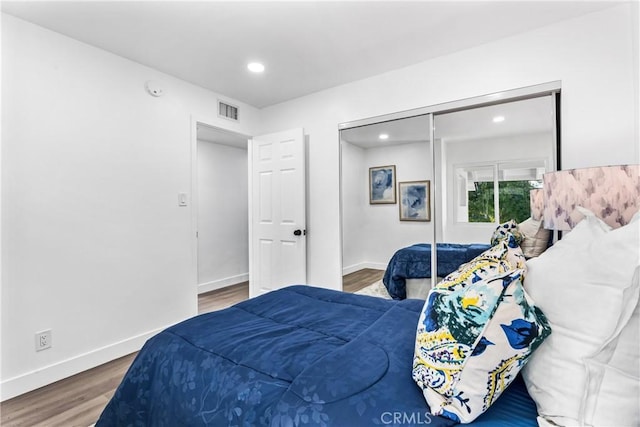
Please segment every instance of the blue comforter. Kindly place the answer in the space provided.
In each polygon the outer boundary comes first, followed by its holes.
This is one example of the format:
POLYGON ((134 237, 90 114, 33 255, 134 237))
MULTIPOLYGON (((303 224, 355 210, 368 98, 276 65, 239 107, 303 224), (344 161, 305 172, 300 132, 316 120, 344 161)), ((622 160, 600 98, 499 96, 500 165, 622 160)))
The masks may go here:
MULTIPOLYGON (((113 426, 336 426, 414 425, 447 426, 454 424, 451 420, 429 415, 424 398, 411 377, 415 331, 422 305, 418 300, 393 301, 305 286, 293 286, 251 299, 224 310, 201 315, 169 328, 149 340, 138 355, 98 421, 96 427, 113 426)), ((535 426, 535 406, 520 383, 510 387, 492 408, 473 424, 487 426, 535 426)))
MULTIPOLYGON (((414 245, 400 249, 393 256, 389 262, 382 281, 393 299, 406 299, 406 278, 431 278, 431 244, 414 244, 414 245)), ((444 277, 454 271, 461 265, 471 260, 489 248, 489 244, 471 244, 437 243, 437 277, 444 277)))

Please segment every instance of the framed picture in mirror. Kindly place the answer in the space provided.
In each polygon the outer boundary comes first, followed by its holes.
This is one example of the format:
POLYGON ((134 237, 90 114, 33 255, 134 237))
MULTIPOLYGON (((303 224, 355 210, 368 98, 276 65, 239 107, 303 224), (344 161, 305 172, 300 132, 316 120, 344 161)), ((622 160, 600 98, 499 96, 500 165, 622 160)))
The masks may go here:
POLYGON ((401 182, 398 184, 400 201, 399 206, 399 217, 400 221, 430 221, 430 180, 424 180, 422 181, 415 181, 401 182))
POLYGON ((395 165, 390 165, 386 166, 369 167, 369 196, 370 204, 396 204, 396 172, 395 165))

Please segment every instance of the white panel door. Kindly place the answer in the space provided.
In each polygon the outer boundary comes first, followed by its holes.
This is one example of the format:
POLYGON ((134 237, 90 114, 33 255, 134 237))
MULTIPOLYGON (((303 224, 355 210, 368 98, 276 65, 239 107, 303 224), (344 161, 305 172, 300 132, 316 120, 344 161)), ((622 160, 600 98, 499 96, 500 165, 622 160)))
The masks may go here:
POLYGON ((304 129, 294 129, 253 138, 249 143, 250 221, 250 297, 255 296, 293 284, 304 284, 306 279, 305 171, 304 129))

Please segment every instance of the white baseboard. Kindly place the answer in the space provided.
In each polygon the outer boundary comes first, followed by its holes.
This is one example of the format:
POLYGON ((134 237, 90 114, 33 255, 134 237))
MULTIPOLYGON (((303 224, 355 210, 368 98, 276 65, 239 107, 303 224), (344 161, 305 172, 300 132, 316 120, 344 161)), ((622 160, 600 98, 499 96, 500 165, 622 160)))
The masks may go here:
POLYGON ((343 275, 349 274, 366 268, 371 269, 386 270, 387 264, 385 263, 364 262, 345 267, 343 267, 343 275))
POLYGON ((165 326, 113 344, 108 345, 38 369, 4 380, 0 384, 0 401, 4 401, 55 382, 61 380, 140 350, 148 339, 170 325, 165 326))
POLYGON ((229 286, 248 281, 249 279, 249 273, 245 273, 239 275, 233 276, 204 283, 198 285, 198 294, 204 293, 223 288, 229 286))

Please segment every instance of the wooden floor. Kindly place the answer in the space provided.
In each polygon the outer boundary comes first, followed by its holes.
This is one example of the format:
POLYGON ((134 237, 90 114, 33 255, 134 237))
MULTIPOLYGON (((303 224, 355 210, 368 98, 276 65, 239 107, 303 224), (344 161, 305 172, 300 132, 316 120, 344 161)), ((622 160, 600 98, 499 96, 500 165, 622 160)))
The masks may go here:
POLYGON ((383 270, 371 269, 363 269, 356 272, 343 276, 343 291, 353 293, 358 291, 365 287, 374 283, 382 279, 384 272, 383 270))
MULTIPOLYGON (((0 403, 0 426, 5 427, 31 426, 62 427, 86 427, 95 423, 135 356, 135 353, 116 360, 39 389, 0 403)), ((236 285, 199 295, 198 302, 199 314, 222 309, 248 298, 248 281, 236 285)), ((343 287, 346 292, 355 292, 381 279, 384 272, 379 270, 365 269, 343 276, 343 287)))

